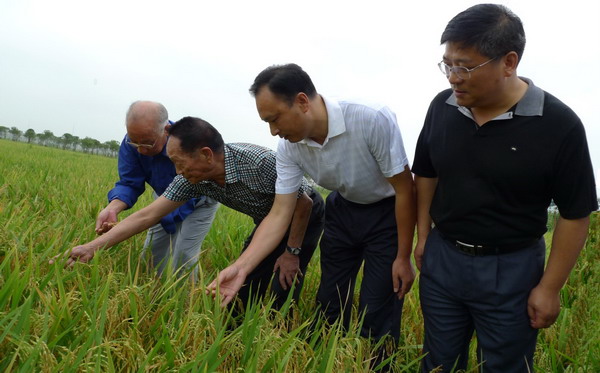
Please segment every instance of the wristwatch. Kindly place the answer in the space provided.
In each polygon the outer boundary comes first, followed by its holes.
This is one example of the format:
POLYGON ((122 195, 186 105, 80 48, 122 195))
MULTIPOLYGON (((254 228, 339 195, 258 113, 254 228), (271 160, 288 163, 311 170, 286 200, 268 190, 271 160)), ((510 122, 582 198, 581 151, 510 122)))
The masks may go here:
POLYGON ((297 255, 296 256, 300 255, 302 249, 300 248, 302 247, 290 247, 289 245, 287 246, 286 247, 286 251, 293 255, 297 255))

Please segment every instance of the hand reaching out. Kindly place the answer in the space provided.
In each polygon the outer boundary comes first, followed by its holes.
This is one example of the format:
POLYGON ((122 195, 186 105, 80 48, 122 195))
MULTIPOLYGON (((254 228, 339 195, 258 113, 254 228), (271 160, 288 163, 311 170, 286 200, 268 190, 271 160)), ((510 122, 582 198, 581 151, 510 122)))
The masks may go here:
POLYGON ((67 267, 72 267, 77 261, 85 263, 89 262, 94 256, 96 250, 92 247, 85 245, 80 245, 68 250, 64 253, 56 256, 50 259, 49 263, 53 264, 58 261, 62 258, 66 257, 67 259, 65 265, 67 267))
POLYGON ((224 307, 232 301, 243 285, 247 275, 237 267, 236 264, 232 264, 220 272, 217 277, 207 288, 207 293, 213 294, 213 297, 217 296, 217 291, 222 298, 221 306, 224 307))

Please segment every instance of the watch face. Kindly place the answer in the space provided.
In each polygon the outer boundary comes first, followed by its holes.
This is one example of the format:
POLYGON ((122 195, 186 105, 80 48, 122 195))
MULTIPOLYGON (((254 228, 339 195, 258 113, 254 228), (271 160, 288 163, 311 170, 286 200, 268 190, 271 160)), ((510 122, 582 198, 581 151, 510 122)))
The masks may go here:
POLYGON ((289 247, 289 246, 286 248, 288 252, 294 255, 299 255, 301 251, 301 248, 289 247))

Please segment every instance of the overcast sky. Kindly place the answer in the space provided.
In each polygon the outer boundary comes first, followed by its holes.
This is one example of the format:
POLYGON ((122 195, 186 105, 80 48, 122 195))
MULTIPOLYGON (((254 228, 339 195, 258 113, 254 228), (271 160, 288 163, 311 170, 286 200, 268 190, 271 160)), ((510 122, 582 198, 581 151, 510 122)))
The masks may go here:
MULTIPOLYGON (((226 142, 246 141, 275 148, 277 139, 271 137, 266 124, 260 121, 248 89, 257 73, 271 64, 296 62, 308 72, 320 93, 330 96, 360 98, 386 103, 396 112, 410 161, 429 102, 438 91, 448 87, 447 81, 437 68, 443 52, 438 40, 448 21, 456 14, 477 2, 456 0, 411 1, 353 0, 337 1, 267 1, 263 0, 231 1, 25 0, 0 0, 0 125, 37 131, 52 130, 57 137, 65 133, 107 141, 124 137, 124 113, 131 102, 140 99, 160 101, 166 106, 173 121, 190 114, 208 120, 221 131, 226 142)), ((571 106, 584 122, 597 178, 600 174, 600 2, 596 0, 546 1, 519 0, 502 2, 522 18, 528 43, 518 72, 571 106)))

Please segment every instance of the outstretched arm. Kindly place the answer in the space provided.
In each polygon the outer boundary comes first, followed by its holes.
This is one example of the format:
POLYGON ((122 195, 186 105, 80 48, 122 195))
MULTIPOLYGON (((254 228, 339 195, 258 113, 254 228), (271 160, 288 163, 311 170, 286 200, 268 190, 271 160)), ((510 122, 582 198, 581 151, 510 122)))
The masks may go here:
MULTIPOLYGON (((149 205, 129 216, 109 231, 94 240, 66 251, 63 255, 67 258, 66 262, 66 266, 72 267, 77 261, 84 262, 90 261, 93 257, 96 251, 102 248, 108 248, 125 240, 157 223, 160 219, 181 206, 185 202, 173 202, 161 196, 149 205)), ((50 260, 50 264, 54 263, 61 255, 50 260)))
POLYGON ((248 274, 263 260, 270 254, 282 239, 286 232, 295 211, 297 197, 297 193, 292 193, 288 194, 276 194, 273 205, 269 213, 263 220, 257 229, 251 242, 246 249, 235 262, 220 272, 216 279, 208 286, 207 291, 216 294, 218 287, 222 300, 221 305, 225 306, 235 297, 243 284, 248 274))

